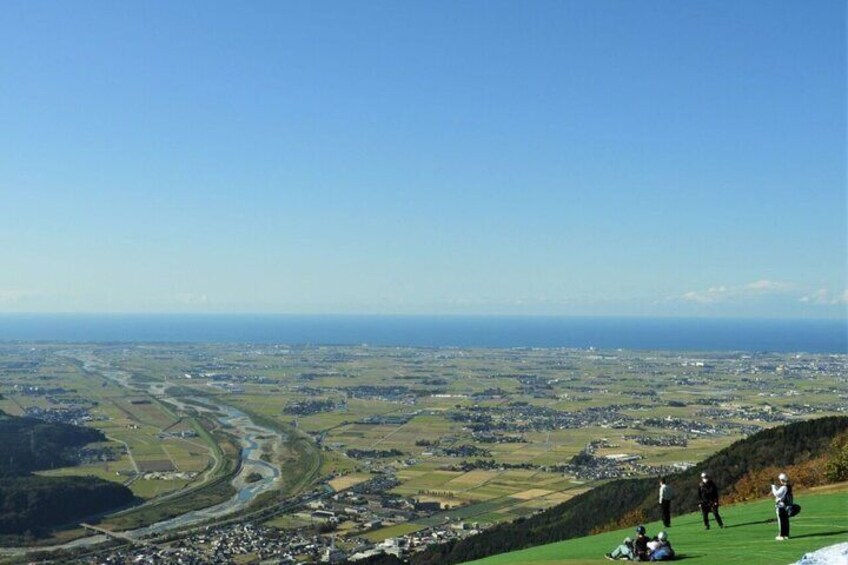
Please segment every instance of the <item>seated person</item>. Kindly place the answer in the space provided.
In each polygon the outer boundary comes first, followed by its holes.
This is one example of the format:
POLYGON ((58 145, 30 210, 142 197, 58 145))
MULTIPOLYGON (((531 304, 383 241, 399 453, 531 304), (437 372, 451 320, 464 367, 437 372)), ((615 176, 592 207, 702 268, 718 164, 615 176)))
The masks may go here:
POLYGON ((660 531, 655 538, 648 543, 649 551, 649 557, 650 561, 657 561, 672 560, 674 557, 674 551, 667 537, 666 532, 660 531))
POLYGON ((633 541, 630 537, 626 537, 621 544, 610 553, 605 554, 605 558, 612 560, 635 560, 636 556, 633 547, 633 541))
POLYGON ((643 561, 648 561, 650 552, 648 548, 648 542, 650 541, 646 534, 646 530, 644 526, 641 525, 636 528, 637 536, 635 540, 634 539, 633 549, 636 556, 636 560, 643 561))

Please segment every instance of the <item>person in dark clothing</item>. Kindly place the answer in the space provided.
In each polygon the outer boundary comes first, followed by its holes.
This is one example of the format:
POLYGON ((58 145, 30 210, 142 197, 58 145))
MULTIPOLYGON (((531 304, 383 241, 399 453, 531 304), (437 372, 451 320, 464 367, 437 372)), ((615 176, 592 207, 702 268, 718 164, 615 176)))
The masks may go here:
POLYGON ((780 482, 780 488, 773 484, 771 485, 772 495, 775 497, 776 509, 779 527, 779 534, 775 539, 779 541, 789 539, 790 524, 789 521, 789 508, 793 503, 792 487, 788 477, 785 473, 781 473, 778 478, 780 482))
POLYGON ((705 471, 701 476, 701 482, 699 486, 699 505, 702 512, 705 529, 710 530, 709 513, 712 512, 719 527, 724 528, 723 522, 719 512, 719 499, 718 488, 705 471))
POLYGON ((673 494, 670 485, 666 484, 666 479, 663 477, 659 479, 660 488, 659 486, 659 505, 661 506, 662 514, 662 520, 665 527, 668 528, 671 526, 670 517, 670 505, 673 494))
POLYGON ((633 550, 638 561, 648 561, 650 551, 648 547, 648 543, 651 539, 647 537, 645 527, 641 525, 636 528, 637 536, 633 543, 633 550))

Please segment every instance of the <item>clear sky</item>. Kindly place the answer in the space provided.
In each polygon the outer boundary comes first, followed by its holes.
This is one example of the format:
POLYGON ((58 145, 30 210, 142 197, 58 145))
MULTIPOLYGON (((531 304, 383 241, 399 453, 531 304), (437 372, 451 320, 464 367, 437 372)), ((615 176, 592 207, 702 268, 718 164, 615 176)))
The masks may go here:
POLYGON ((846 9, 843 1, 514 1, 405 2, 4 1, 0 10, 0 312, 243 312, 845 317, 848 298, 846 175, 846 9))

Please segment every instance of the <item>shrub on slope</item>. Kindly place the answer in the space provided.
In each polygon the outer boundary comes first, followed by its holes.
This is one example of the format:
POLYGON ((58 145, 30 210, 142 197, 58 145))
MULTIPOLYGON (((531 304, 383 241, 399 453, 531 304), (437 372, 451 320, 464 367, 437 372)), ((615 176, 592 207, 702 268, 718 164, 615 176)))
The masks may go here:
MULTIPOLYGON (((818 458, 829 452, 833 438, 848 429, 848 417, 828 417, 799 422, 765 430, 739 441, 716 453, 695 467, 669 478, 676 493, 674 504, 678 512, 696 511, 698 502, 697 485, 701 471, 707 471, 716 483, 724 496, 732 492, 736 484, 750 473, 769 468, 786 469, 818 458)), ((641 504, 650 519, 659 519, 659 509, 653 493, 641 504)), ((765 485, 774 480, 773 475, 765 485)))
POLYGON ((835 482, 848 480, 848 432, 843 432, 834 439, 831 445, 831 456, 826 466, 826 473, 828 480, 835 482))

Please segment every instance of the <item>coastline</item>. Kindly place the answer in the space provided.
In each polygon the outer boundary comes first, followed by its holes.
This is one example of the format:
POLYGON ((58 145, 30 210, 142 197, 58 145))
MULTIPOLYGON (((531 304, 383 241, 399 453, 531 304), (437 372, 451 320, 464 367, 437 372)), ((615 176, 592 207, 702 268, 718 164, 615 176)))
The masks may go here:
POLYGON ((277 314, 11 314, 0 314, 0 342, 135 343, 233 343, 311 345, 363 345, 401 347, 519 348, 523 347, 692 351, 749 351, 827 353, 848 354, 848 320, 827 318, 813 319, 651 318, 623 317, 484 316, 287 315, 277 314))

